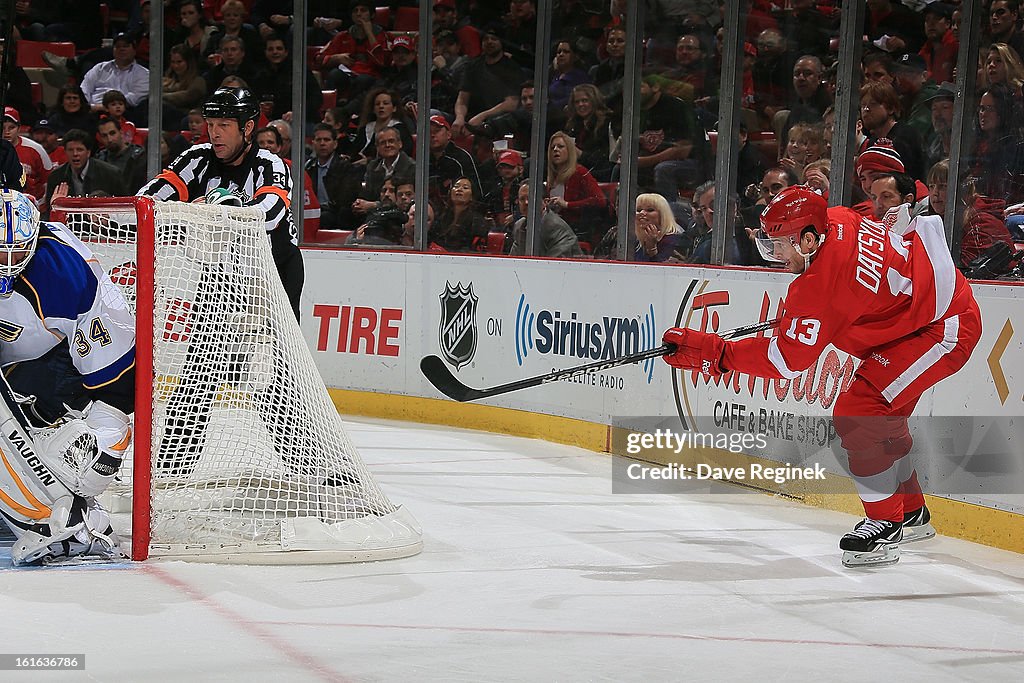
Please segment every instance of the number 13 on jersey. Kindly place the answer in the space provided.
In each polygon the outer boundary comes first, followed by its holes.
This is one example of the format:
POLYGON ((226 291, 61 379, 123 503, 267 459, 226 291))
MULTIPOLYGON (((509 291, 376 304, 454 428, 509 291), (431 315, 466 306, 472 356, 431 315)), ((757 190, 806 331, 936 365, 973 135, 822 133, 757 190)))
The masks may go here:
POLYGON ((785 332, 786 336, 805 345, 814 347, 817 342, 819 332, 821 325, 819 319, 809 318, 804 318, 800 319, 794 319, 788 330, 785 332))

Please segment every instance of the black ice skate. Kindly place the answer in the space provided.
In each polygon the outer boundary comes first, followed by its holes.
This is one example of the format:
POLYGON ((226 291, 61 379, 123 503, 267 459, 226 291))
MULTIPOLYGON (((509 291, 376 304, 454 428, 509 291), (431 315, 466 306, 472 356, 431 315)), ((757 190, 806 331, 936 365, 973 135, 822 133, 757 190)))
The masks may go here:
POLYGON ((903 523, 903 534, 902 543, 909 543, 928 539, 934 537, 936 533, 935 529, 930 523, 930 512, 926 506, 923 506, 916 510, 905 513, 903 523))
POLYGON ((856 525, 854 530, 844 535, 840 541, 840 547, 844 552, 842 560, 844 566, 850 567, 871 566, 884 566, 897 563, 899 559, 899 544, 902 538, 903 527, 901 523, 884 520, 864 519, 856 525))

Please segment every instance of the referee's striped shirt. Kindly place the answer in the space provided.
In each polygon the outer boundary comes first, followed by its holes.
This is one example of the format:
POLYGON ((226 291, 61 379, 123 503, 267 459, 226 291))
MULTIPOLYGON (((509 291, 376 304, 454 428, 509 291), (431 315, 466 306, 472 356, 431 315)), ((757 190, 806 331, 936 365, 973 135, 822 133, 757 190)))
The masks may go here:
POLYGON ((252 144, 243 161, 235 166, 223 164, 216 158, 211 143, 197 144, 185 151, 164 170, 139 190, 138 194, 149 196, 159 201, 177 201, 188 202, 205 195, 214 188, 224 188, 238 192, 248 199, 244 205, 261 207, 266 217, 266 228, 273 244, 285 241, 297 246, 298 240, 290 209, 291 178, 288 169, 279 157, 252 144))

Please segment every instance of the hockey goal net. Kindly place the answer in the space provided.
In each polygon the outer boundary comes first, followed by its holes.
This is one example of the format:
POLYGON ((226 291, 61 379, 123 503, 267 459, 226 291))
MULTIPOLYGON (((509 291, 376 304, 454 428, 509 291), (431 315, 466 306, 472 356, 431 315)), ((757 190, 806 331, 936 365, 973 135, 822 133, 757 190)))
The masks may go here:
POLYGON ((52 221, 61 222, 88 245, 136 310, 136 399, 134 453, 103 500, 112 511, 117 533, 130 536, 133 560, 156 556, 192 556, 206 560, 262 563, 359 561, 410 556, 421 549, 421 532, 415 520, 400 506, 392 504, 377 485, 349 438, 307 348, 275 268, 261 212, 256 209, 131 199, 64 199, 55 203, 52 221))

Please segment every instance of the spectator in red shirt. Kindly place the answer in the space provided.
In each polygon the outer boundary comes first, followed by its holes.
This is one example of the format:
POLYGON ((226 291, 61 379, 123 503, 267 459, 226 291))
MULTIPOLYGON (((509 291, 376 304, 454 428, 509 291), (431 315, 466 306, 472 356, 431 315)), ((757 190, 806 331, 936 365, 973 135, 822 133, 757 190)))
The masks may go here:
POLYGON ((933 80, 938 83, 953 81, 953 71, 958 57, 959 43, 951 31, 952 23, 953 7, 945 2, 933 2, 925 7, 923 14, 926 41, 919 53, 924 60, 933 80))
POLYGON ((314 67, 323 71, 326 86, 345 92, 349 100, 362 103, 356 96, 371 88, 381 74, 381 69, 390 62, 386 33, 382 27, 372 22, 374 9, 370 2, 363 0, 354 0, 350 6, 352 22, 349 28, 336 34, 331 40, 314 58, 314 67))
POLYGON ((547 165, 547 208, 556 212, 571 226, 581 241, 593 242, 602 235, 609 223, 605 197, 596 180, 587 168, 578 164, 576 147, 572 139, 562 130, 551 135, 548 146, 547 165))
POLYGON ((54 127, 46 119, 42 119, 33 126, 32 133, 32 138, 45 149, 54 165, 57 166, 67 162, 67 156, 54 127))
POLYGON ((11 107, 6 107, 3 116, 3 138, 13 145, 23 169, 25 177, 25 183, 24 192, 32 196, 35 200, 37 205, 41 205, 45 193, 46 183, 52 163, 48 157, 44 160, 45 151, 37 150, 38 145, 33 141, 32 146, 25 144, 20 135, 20 118, 17 111, 11 107))

